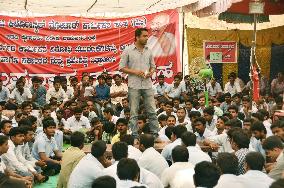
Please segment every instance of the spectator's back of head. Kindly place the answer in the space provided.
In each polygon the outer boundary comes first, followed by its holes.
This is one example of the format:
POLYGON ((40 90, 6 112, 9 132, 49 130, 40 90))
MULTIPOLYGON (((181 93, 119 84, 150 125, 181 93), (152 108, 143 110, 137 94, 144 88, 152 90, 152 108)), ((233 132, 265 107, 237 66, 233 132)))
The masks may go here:
POLYGON ((127 143, 129 145, 134 145, 134 140, 133 136, 132 136, 128 134, 129 135, 123 135, 120 137, 120 141, 123 142, 127 143))
POLYGON ((217 185, 219 179, 221 174, 220 169, 215 165, 210 162, 204 161, 197 164, 196 165, 194 169, 195 173, 193 177, 195 186, 198 187, 203 187, 212 188, 217 185))
POLYGON ((73 133, 72 132, 70 139, 71 146, 81 148, 83 148, 84 144, 85 136, 84 134, 78 131, 77 131, 73 133))
POLYGON ((278 136, 271 136, 267 138, 266 138, 263 143, 263 149, 266 150, 273 150, 275 148, 283 149, 283 144, 281 140, 278 136))
POLYGON ((236 144, 239 149, 244 148, 249 148, 250 139, 247 134, 242 131, 235 131, 232 135, 232 139, 235 144, 236 144))
POLYGON ((196 135, 191 132, 187 131, 188 132, 183 133, 181 137, 183 143, 186 147, 191 146, 195 146, 196 144, 196 135))
POLYGON ((175 147, 172 151, 172 156, 173 162, 188 162, 189 154, 187 148, 185 146, 181 146, 179 145, 175 147))
POLYGON ((128 154, 128 145, 124 142, 119 141, 119 142, 114 143, 112 146, 112 154, 115 161, 118 161, 123 158, 127 158, 128 154))
POLYGON ((168 138, 169 139, 171 140, 171 136, 173 132, 174 127, 170 126, 165 129, 165 134, 168 138))
POLYGON ((95 158, 98 158, 103 156, 107 148, 106 143, 104 141, 100 140, 99 140, 97 141, 96 141, 92 144, 91 153, 95 158))
POLYGON ((124 158, 120 160, 117 166, 117 176, 118 176, 120 180, 127 180, 138 181, 140 173, 140 169, 137 163, 134 159, 126 158, 124 158))
POLYGON ((181 138, 182 134, 186 132, 187 130, 187 128, 186 127, 182 125, 177 125, 179 126, 175 126, 172 133, 173 134, 177 137, 175 138, 181 138))
POLYGON ((246 155, 245 160, 247 167, 248 170, 255 170, 262 171, 265 163, 265 160, 261 153, 257 152, 251 152, 246 155))
POLYGON ((154 147, 154 140, 155 140, 153 136, 154 135, 148 134, 143 134, 141 135, 140 136, 140 144, 144 146, 145 148, 146 149, 152 147, 154 147))
POLYGON ((97 178, 96 178, 93 183, 92 186, 92 188, 116 188, 116 181, 113 177, 109 176, 102 176, 97 178))
POLYGON ((229 153, 223 152, 225 153, 219 153, 217 158, 216 162, 220 169, 223 175, 224 174, 232 174, 236 175, 237 174, 238 166, 238 159, 235 154, 229 153))

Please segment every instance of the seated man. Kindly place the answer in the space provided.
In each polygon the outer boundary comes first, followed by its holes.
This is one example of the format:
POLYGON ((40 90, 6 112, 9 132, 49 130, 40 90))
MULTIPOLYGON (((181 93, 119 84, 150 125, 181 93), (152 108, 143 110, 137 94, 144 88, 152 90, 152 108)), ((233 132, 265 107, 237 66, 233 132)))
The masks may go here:
POLYGON ((104 107, 111 107, 110 102, 110 88, 105 83, 105 78, 101 75, 97 77, 99 84, 95 87, 96 95, 95 100, 95 104, 98 111, 98 116, 101 117, 102 117, 102 113, 101 108, 104 107))
MULTIPOLYGON (((246 155, 245 159, 246 173, 243 175, 239 176, 245 188, 246 187, 252 187, 263 188, 268 187, 275 181, 267 175, 268 174, 262 172, 263 168, 264 168, 265 160, 261 153, 255 152, 251 152, 246 155)), ((224 162, 223 160, 222 163, 224 162)))
POLYGON ((25 88, 24 86, 24 82, 20 80, 17 80, 16 84, 16 88, 12 91, 10 97, 10 101, 12 104, 16 104, 20 105, 25 101, 31 101, 32 97, 32 95, 29 89, 30 88, 25 88))
POLYGON ((198 187, 212 187, 216 186, 220 177, 221 173, 218 167, 210 162, 204 161, 197 164, 194 169, 195 173, 193 176, 195 186, 198 187))
POLYGON ((266 170, 269 174, 268 175, 275 180, 277 180, 281 178, 282 173, 284 169, 284 165, 283 144, 280 138, 276 136, 269 136, 263 143, 263 149, 265 150, 266 154, 266 158, 269 163, 266 166, 266 170))
POLYGON ((34 143, 32 153, 34 158, 38 160, 42 160, 42 161, 46 162, 47 166, 44 170, 44 173, 51 175, 58 174, 61 168, 61 163, 60 161, 62 156, 58 149, 54 136, 56 128, 56 124, 55 122, 51 120, 46 120, 48 121, 43 121, 43 133, 41 136, 37 137, 34 143))
MULTIPOLYGON (((4 160, 1 160, 0 165, 0 175, 1 183, 0 183, 2 188, 9 188, 13 187, 22 188, 26 188, 26 186, 31 186, 32 184, 32 177, 23 177, 6 168, 6 166, 3 161, 4 160), (7 180, 4 180, 5 179, 7 180)), ((7 152, 9 148, 8 142, 9 138, 7 136, 1 135, 0 136, 0 156, 1 158, 3 154, 7 153, 7 152)))
POLYGON ((184 145, 187 147, 189 155, 188 162, 189 162, 194 165, 195 165, 200 162, 204 161, 208 161, 211 162, 211 159, 208 154, 202 151, 199 146, 196 146, 196 135, 190 132, 186 132, 182 134, 181 138, 182 142, 182 145, 184 145))
POLYGON ((171 166, 164 170, 161 176, 161 180, 164 186, 165 187, 169 187, 167 186, 173 187, 173 181, 177 172, 184 169, 193 169, 194 167, 195 166, 188 162, 188 160, 189 156, 187 148, 184 146, 183 146, 178 145, 174 147, 172 151, 172 157, 173 163, 171 166))
POLYGON ((71 136, 70 140, 71 142, 71 147, 70 147, 63 153, 61 169, 59 176, 58 182, 57 184, 57 188, 66 188, 71 174, 73 170, 79 162, 85 155, 85 154, 82 150, 82 149, 84 146, 84 141, 85 137, 83 133, 79 132, 74 132, 71 136))
POLYGON ((83 129, 89 129, 91 128, 90 123, 87 117, 83 116, 82 113, 82 109, 80 107, 76 107, 74 110, 74 115, 71 117, 67 119, 67 126, 64 128, 71 131, 72 132, 79 131, 83 129))
POLYGON ((115 74, 113 77, 114 81, 115 79, 115 84, 113 84, 110 88, 110 93, 111 101, 113 105, 114 110, 119 113, 116 114, 119 114, 122 109, 122 101, 124 97, 127 97, 128 91, 128 89, 127 84, 123 83, 122 80, 121 76, 119 74, 115 74))
POLYGON ((119 118, 116 123, 117 133, 112 139, 111 144, 113 144, 118 141, 120 141, 120 137, 124 135, 128 134, 128 124, 127 120, 123 118, 119 118))
MULTIPOLYGON (((124 158, 128 158, 128 148, 126 143, 119 141, 121 142, 116 142, 116 143, 112 145, 112 154, 115 161, 113 164, 105 169, 104 170, 104 174, 109 175, 113 177, 118 181, 119 181, 119 179, 117 175, 117 166, 120 160, 124 158)), ((140 174, 139 183, 144 184, 150 187, 157 188, 163 188, 163 186, 161 182, 157 176, 151 172, 145 169, 140 167, 140 174)))
POLYGON ((82 158, 78 164, 76 166, 72 172, 69 179, 68 186, 70 188, 82 188, 91 187, 94 180, 98 177, 102 176, 103 174, 104 165, 107 166, 107 161, 104 154, 107 148, 106 143, 103 141, 95 141, 92 145, 91 152, 82 158))
POLYGON ((21 162, 23 157, 19 148, 23 146, 25 136, 24 131, 24 129, 20 127, 15 127, 11 129, 9 133, 10 139, 8 143, 9 143, 9 149, 6 154, 2 155, 2 158, 6 166, 10 169, 16 172, 18 175, 23 176, 31 176, 35 178, 35 180, 41 182, 45 180, 45 177, 40 174, 34 169, 32 165, 25 164, 21 162))
POLYGON ((183 133, 187 131, 186 127, 181 125, 177 125, 179 126, 174 127, 172 134, 172 136, 170 137, 172 137, 174 141, 171 143, 165 146, 162 151, 161 154, 170 164, 172 160, 172 156, 171 156, 173 148, 174 148, 178 145, 181 145, 182 142, 181 137, 183 133))
POLYGON ((213 136, 213 132, 212 132, 208 129, 206 127, 206 122, 205 118, 201 117, 200 117, 195 120, 193 126, 194 124, 194 129, 196 130, 195 134, 197 137, 197 142, 201 142, 205 140, 205 139, 210 137, 213 136))
POLYGON ((38 160, 37 160, 32 156, 31 149, 32 146, 34 141, 34 132, 32 127, 26 126, 22 126, 21 128, 23 129, 25 136, 24 140, 24 144, 17 147, 17 157, 19 160, 21 162, 30 169, 34 169, 39 173, 41 173, 43 171, 40 169, 46 167, 46 163, 44 161, 38 160))
POLYGON ((46 103, 49 104, 51 98, 55 98, 58 104, 62 104, 60 103, 65 102, 68 100, 68 97, 65 92, 62 88, 61 85, 61 81, 59 77, 56 77, 54 78, 53 87, 49 88, 46 95, 46 103))
POLYGON ((120 141, 123 142, 127 143, 128 145, 128 158, 130 158, 134 159, 138 162, 142 154, 142 152, 138 149, 135 147, 134 146, 134 137, 130 135, 125 135, 121 137, 120 136, 120 141))
POLYGON ((102 176, 97 178, 96 178, 93 183, 92 186, 92 188, 116 188, 116 181, 113 177, 109 176, 102 176))
POLYGON ((103 112, 104 119, 108 121, 113 122, 115 125, 118 119, 118 117, 114 115, 114 110, 112 108, 108 107, 104 109, 103 112))
POLYGON ((238 166, 238 159, 234 154, 223 152, 224 153, 219 153, 217 159, 217 166, 220 168, 222 175, 221 175, 217 185, 215 188, 216 188, 235 187, 236 188, 245 188, 240 179, 239 176, 235 175, 237 174, 238 166))
POLYGON ((117 182, 117 188, 122 188, 139 186, 143 186, 147 188, 148 188, 148 186, 140 184, 139 181, 140 173, 140 169, 137 163, 134 159, 124 158, 120 160, 117 166, 117 174, 120 180, 120 181, 117 182))
POLYGON ((8 120, 2 120, 0 123, 0 130, 1 134, 0 132, 1 135, 5 135, 8 136, 10 131, 12 127, 12 121, 8 120))
POLYGON ((139 166, 144 168, 155 174, 160 178, 162 173, 168 166, 168 164, 164 157, 157 151, 154 148, 154 137, 150 134, 142 134, 140 137, 140 143, 139 148, 141 152, 143 152, 141 157, 139 160, 139 166))

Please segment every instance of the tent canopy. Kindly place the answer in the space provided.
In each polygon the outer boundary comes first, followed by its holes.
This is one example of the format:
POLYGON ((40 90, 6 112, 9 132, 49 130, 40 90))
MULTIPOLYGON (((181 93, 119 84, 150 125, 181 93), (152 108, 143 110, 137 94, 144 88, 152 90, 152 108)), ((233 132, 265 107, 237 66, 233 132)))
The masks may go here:
POLYGON ((10 15, 31 16, 64 15, 68 15, 83 16, 90 17, 88 16, 107 17, 118 17, 135 16, 158 12, 169 9, 172 9, 184 7, 188 7, 186 11, 190 11, 191 12, 200 10, 213 4, 223 5, 218 9, 223 11, 227 10, 233 3, 241 1, 242 0, 59 0, 8 0, 0 0, 0 14, 10 15))

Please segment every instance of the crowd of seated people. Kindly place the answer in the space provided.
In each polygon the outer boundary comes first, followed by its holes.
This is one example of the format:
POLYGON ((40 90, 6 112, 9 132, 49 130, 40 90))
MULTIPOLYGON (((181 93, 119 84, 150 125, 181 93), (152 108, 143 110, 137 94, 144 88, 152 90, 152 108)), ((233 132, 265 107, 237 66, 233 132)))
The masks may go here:
POLYGON ((133 137, 129 127, 130 111, 128 101, 128 93, 127 80, 118 74, 112 75, 104 72, 95 79, 87 73, 83 73, 80 82, 76 76, 68 78, 56 75, 52 84, 44 86, 41 77, 33 77, 29 79, 22 77, 14 83, 4 86, 0 79, 0 187, 28 187, 48 181, 49 177, 59 174, 57 186, 61 188, 110 187, 148 187, 152 188, 167 187, 179 188, 184 187, 264 187, 282 187, 284 175, 284 131, 283 108, 284 78, 283 72, 279 72, 276 78, 269 84, 264 78, 260 79, 260 97, 258 101, 253 101, 250 95, 251 82, 244 84, 235 73, 230 73, 224 87, 213 78, 207 82, 206 88, 209 94, 208 99, 203 91, 195 86, 190 75, 183 76, 180 72, 173 77, 173 84, 166 83, 163 75, 157 76, 157 83, 153 85, 156 103, 156 111, 159 123, 159 130, 158 135, 151 135, 145 106, 141 97, 137 125, 139 137, 133 137), (107 144, 111 144, 112 160, 106 157, 107 144), (92 144, 88 155, 82 149, 86 143, 92 144), (166 143, 160 153, 155 147, 155 143, 166 143), (64 151, 64 143, 72 145, 64 151))

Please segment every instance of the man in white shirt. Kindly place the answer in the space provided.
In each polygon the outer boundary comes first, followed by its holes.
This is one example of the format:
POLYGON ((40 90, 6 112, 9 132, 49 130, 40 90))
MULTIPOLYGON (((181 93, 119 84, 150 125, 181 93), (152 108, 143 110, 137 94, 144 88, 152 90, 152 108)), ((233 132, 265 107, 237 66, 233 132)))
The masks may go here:
POLYGON ((20 81, 22 80, 17 80, 16 84, 16 88, 11 92, 10 98, 10 102, 14 104, 15 104, 15 103, 19 105, 23 103, 25 101, 31 101, 32 97, 31 91, 27 88, 24 87, 24 82, 20 81))
POLYGON ((172 161, 172 156, 171 156, 173 148, 174 148, 178 145, 181 145, 182 142, 181 139, 182 134, 187 131, 186 127, 181 125, 177 125, 179 126, 175 126, 172 133, 172 139, 175 140, 171 143, 165 146, 162 151, 161 154, 168 162, 169 163, 173 162, 172 161))
POLYGON ((142 152, 138 149, 135 147, 134 146, 134 138, 130 135, 124 135, 120 137, 120 141, 123 142, 127 143, 128 145, 128 158, 130 158, 134 159, 138 162, 141 156, 142 156, 142 152))
POLYGON ((14 171, 18 174, 22 176, 33 176, 36 180, 41 181, 42 181, 46 178, 40 174, 34 169, 32 165, 30 165, 22 163, 23 160, 20 160, 24 157, 21 155, 21 151, 19 147, 21 147, 24 142, 24 137, 25 137, 24 133, 24 129, 20 127, 15 127, 10 130, 9 135, 11 140, 8 141, 9 145, 9 149, 7 153, 3 155, 2 156, 2 160, 3 159, 6 166, 10 169, 14 171))
POLYGON ((173 181, 174 180, 176 173, 177 172, 184 169, 193 169, 194 167, 195 166, 188 162, 188 160, 189 156, 187 148, 184 146, 177 145, 179 146, 175 146, 172 151, 172 156, 173 164, 169 167, 163 171, 161 178, 162 184, 163 182, 164 187, 169 187, 167 186, 174 187, 173 184, 172 180, 173 181))
POLYGON ((117 183, 117 188, 123 188, 139 186, 143 186, 147 188, 148 188, 148 186, 138 183, 140 175, 140 169, 137 163, 134 159, 124 158, 120 160, 117 165, 117 175, 120 180, 117 183))
POLYGON ((68 186, 70 188, 82 188, 91 187, 94 180, 98 177, 103 175, 103 168, 104 170, 103 162, 106 160, 104 155, 107 148, 106 143, 103 141, 95 141, 92 145, 91 152, 82 158, 80 161, 76 166, 72 172, 69 179, 68 186))
POLYGON ((89 129, 91 128, 90 123, 87 117, 83 116, 82 113, 82 109, 80 107, 76 107, 74 110, 74 115, 71 117, 67 119, 67 127, 66 125, 65 129, 70 130, 73 132, 78 131, 82 129, 89 129))
POLYGON ((57 103, 62 104, 60 103, 65 102, 69 99, 68 98, 65 92, 62 88, 61 86, 61 82, 60 78, 56 77, 54 78, 53 87, 49 88, 46 95, 46 103, 48 104, 50 103, 50 99, 52 98, 56 98, 57 102, 57 103))
POLYGON ((235 175, 237 174, 238 166, 238 158, 233 154, 223 152, 225 153, 219 153, 217 159, 217 166, 220 168, 222 175, 221 175, 217 185, 216 184, 215 188, 245 188, 244 183, 243 185, 239 177, 240 176, 235 175))
POLYGON ((0 136, 0 174, 3 178, 4 174, 7 178, 10 178, 5 182, 6 183, 2 182, 1 186, 6 187, 16 187, 23 188, 27 186, 31 186, 32 184, 32 177, 23 177, 6 168, 6 166, 1 158, 3 154, 7 153, 9 146, 8 142, 9 138, 7 136, 1 135, 0 136))
POLYGON ((206 128, 206 122, 205 118, 201 117, 197 118, 194 122, 194 126, 196 131, 195 134, 197 137, 197 142, 199 142, 203 141, 207 138, 208 138, 214 135, 210 130, 206 128))
POLYGON ((67 78, 65 76, 61 76, 60 79, 61 86, 65 93, 66 93, 67 97, 69 100, 73 98, 74 98, 74 88, 67 85, 67 78))
POLYGON ((81 107, 83 111, 83 116, 87 117, 90 122, 91 122, 93 118, 98 117, 96 113, 93 111, 91 111, 89 105, 88 106, 87 102, 84 102, 81 106, 81 107))
POLYGON ((214 116, 214 107, 208 107, 203 110, 204 117, 206 121, 206 128, 212 132, 213 132, 216 126, 217 122, 217 116, 214 116))
POLYGON ((127 84, 123 83, 122 80, 121 75, 117 74, 116 73, 113 77, 115 84, 114 84, 110 87, 110 91, 111 103, 115 106, 115 110, 117 110, 122 107, 122 99, 126 97, 127 97, 128 92, 128 88, 127 84))
POLYGON ((181 137, 182 141, 182 145, 184 145, 187 147, 189 155, 188 161, 193 165, 195 165, 200 162, 204 161, 208 161, 211 162, 211 159, 207 153, 204 152, 200 149, 201 148, 196 146, 196 135, 190 132, 184 132, 181 137))
POLYGON ((240 179, 244 186, 245 187, 250 187, 265 188, 269 188, 270 186, 274 181, 275 180, 271 178, 266 174, 262 172, 263 169, 265 164, 265 160, 263 156, 260 153, 256 152, 251 152, 247 154, 245 158, 245 163, 246 173, 243 175, 239 176, 240 179))
POLYGON ((111 122, 115 124, 116 124, 116 123, 119 118, 120 117, 115 116, 114 114, 114 110, 110 107, 106 107, 103 111, 103 115, 106 120, 111 122))
POLYGON ((191 122, 188 116, 186 119, 186 109, 184 108, 178 108, 177 111, 177 117, 178 119, 176 124, 178 125, 182 125, 186 127, 188 131, 194 132, 193 131, 191 126, 191 122))
POLYGON ((215 78, 212 78, 210 82, 206 85, 208 92, 209 96, 218 98, 220 95, 221 97, 222 91, 221 85, 217 82, 216 82, 215 78))
MULTIPOLYGON (((112 146, 112 155, 115 161, 113 164, 105 169, 104 169, 103 173, 104 175, 108 175, 115 178, 117 181, 121 181, 120 180, 117 175, 117 165, 120 160, 124 158, 129 158, 128 155, 129 150, 126 143, 121 141, 114 143, 112 146)), ((151 172, 145 169, 140 167, 140 176, 139 183, 147 185, 150 188, 163 188, 163 186, 161 182, 157 176, 151 172)))
POLYGON ((168 116, 167 117, 167 125, 160 129, 159 133, 158 133, 160 137, 164 135, 165 135, 165 129, 168 127, 174 127, 176 124, 176 117, 174 115, 170 115, 168 116))
POLYGON ((231 95, 232 96, 237 93, 240 93, 241 92, 241 88, 239 84, 240 83, 236 81, 236 76, 232 74, 231 73, 228 77, 229 80, 230 81, 225 84, 224 93, 230 93, 231 95))
POLYGON ((165 91, 164 96, 169 100, 173 99, 174 98, 178 98, 184 94, 184 88, 181 83, 180 85, 181 79, 178 75, 176 75, 174 76, 174 80, 173 84, 169 85, 165 91))
POLYGON ((140 141, 139 150, 143 152, 141 157, 139 160, 139 166, 144 168, 155 174, 160 178, 163 171, 165 169, 168 167, 168 164, 164 157, 157 151, 153 148, 154 146, 154 137, 150 134, 143 134, 141 135, 140 136, 140 141))

